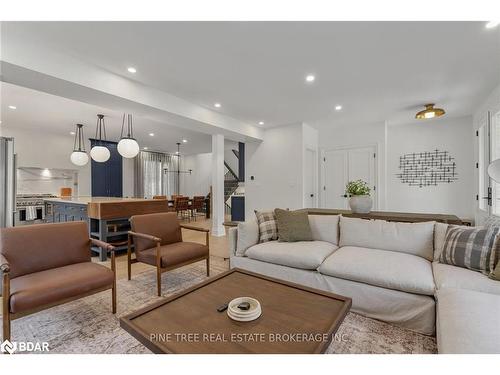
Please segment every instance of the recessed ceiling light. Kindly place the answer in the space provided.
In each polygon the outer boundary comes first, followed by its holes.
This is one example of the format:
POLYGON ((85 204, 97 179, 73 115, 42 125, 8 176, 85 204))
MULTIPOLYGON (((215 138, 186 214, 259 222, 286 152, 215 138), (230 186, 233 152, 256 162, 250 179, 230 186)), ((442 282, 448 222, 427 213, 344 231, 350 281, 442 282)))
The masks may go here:
POLYGON ((183 139, 182 141, 183 143, 187 143, 188 142, 187 139, 183 139))
POLYGON ((221 104, 220 103, 216 103, 215 102, 214 107, 219 108, 221 107, 221 104))
POLYGON ((149 133, 149 136, 153 137, 155 134, 153 133, 149 133))
POLYGON ((17 108, 16 106, 10 105, 9 104, 8 108, 14 110, 18 109, 17 108))
POLYGON ((179 151, 176 151, 175 154, 179 154, 179 151))
POLYGON ((143 147, 144 150, 148 150, 148 147, 143 147))
POLYGON ((128 72, 132 73, 136 73, 137 72, 136 68, 132 67, 129 67, 127 68, 128 72))
POLYGON ((500 23, 500 21, 489 21, 485 26, 486 28, 491 29, 497 27, 500 23))
POLYGON ((342 110, 342 106, 340 105, 336 105, 335 108, 336 111, 338 111, 342 110))
POLYGON ((76 132, 72 131, 71 130, 70 135, 75 135, 75 133, 76 132))
POLYGON ((264 123, 265 122, 261 121, 257 124, 262 125, 264 125, 264 123))
POLYGON ((315 76, 311 74, 310 74, 306 76, 305 80, 310 83, 315 81, 315 76))

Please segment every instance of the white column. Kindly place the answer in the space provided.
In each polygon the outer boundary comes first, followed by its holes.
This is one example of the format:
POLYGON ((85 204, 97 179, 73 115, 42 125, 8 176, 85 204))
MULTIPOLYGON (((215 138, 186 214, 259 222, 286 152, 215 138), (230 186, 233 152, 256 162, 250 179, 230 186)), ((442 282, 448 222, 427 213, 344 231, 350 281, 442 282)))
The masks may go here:
POLYGON ((225 229, 223 225, 224 219, 224 150, 224 136, 219 134, 215 135, 212 135, 212 210, 211 216, 212 220, 212 236, 225 236, 225 229))

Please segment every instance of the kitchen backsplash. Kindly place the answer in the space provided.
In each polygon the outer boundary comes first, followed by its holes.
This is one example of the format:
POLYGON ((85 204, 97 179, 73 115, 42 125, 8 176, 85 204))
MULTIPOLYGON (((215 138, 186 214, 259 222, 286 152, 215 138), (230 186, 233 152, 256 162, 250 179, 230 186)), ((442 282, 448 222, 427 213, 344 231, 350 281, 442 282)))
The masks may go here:
POLYGON ((73 192, 78 192, 78 171, 69 169, 42 168, 30 167, 19 167, 17 170, 17 194, 50 194, 59 195, 60 191, 60 188, 65 187, 72 188, 73 192))

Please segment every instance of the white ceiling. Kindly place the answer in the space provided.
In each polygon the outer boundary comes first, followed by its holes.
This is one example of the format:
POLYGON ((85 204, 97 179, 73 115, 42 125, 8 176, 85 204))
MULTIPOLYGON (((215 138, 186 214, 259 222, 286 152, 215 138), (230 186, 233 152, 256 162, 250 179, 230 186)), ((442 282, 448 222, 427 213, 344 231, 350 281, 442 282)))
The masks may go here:
MULTIPOLYGON (((33 130, 35 134, 43 129, 44 132, 63 134, 73 137, 70 132, 75 130, 75 124, 80 123, 84 125, 84 134, 87 139, 95 136, 97 113, 104 114, 108 140, 118 141, 120 137, 123 113, 52 95, 3 82, 0 82, 1 106, 1 122, 0 127, 19 128, 33 130), (9 105, 16 106, 16 110, 8 109, 9 105)), ((191 131, 135 116, 133 122, 134 135, 141 147, 146 147, 150 150, 174 153, 177 149, 176 143, 186 139, 188 143, 182 143, 181 154, 190 154, 211 152, 211 135, 191 131), (148 134, 154 132, 154 137, 148 134)))
POLYGON ((402 122, 412 121, 416 111, 426 102, 435 102, 453 117, 471 114, 479 103, 500 82, 500 29, 486 29, 483 22, 99 22, 2 22, 2 36, 22 43, 27 40, 71 55, 86 62, 151 86, 212 109, 215 102, 223 103, 220 112, 252 124, 264 121, 268 127, 295 122, 352 124, 377 121, 402 122), (304 77, 309 73, 317 75, 314 84, 305 84, 304 77), (136 75, 126 72, 129 65, 137 69, 136 75), (333 111, 336 104, 344 106, 342 112, 333 111))

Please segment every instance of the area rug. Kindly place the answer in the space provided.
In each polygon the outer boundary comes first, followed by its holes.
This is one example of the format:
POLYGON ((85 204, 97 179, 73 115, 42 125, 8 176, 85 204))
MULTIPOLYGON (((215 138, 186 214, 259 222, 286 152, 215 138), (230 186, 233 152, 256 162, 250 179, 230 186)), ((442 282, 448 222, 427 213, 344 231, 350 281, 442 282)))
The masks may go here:
MULTIPOLYGON (((131 281, 124 279, 117 281, 118 304, 116 316, 110 313, 110 291, 104 292, 46 310, 42 312, 16 320, 12 322, 12 341, 49 342, 50 353, 101 354, 152 353, 119 326, 119 317, 162 298, 155 296, 156 286, 154 270, 134 275, 131 281)), ((349 313, 339 330, 336 336, 343 339, 333 340, 326 353, 350 354, 360 353, 369 354, 398 353, 402 354, 419 353, 436 353, 436 345, 435 338, 423 335, 353 313, 349 313)), ((204 262, 168 272, 162 275, 163 295, 167 296, 200 282, 206 278, 204 262)), ((216 274, 227 269, 227 263, 214 259, 211 263, 212 273, 216 274)))

